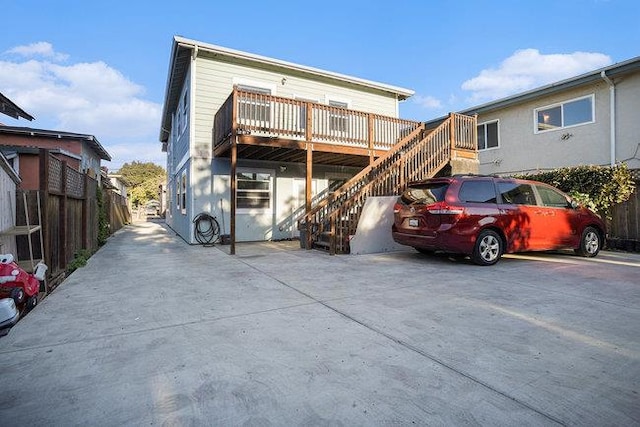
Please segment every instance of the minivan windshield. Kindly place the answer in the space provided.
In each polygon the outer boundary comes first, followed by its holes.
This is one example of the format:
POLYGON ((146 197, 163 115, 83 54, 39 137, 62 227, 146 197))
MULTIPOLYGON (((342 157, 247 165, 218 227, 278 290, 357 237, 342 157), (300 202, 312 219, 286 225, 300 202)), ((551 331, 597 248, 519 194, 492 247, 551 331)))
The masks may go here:
POLYGON ((402 201, 407 204, 412 204, 416 203, 427 204, 443 201, 449 185, 449 183, 429 183, 425 184, 416 184, 407 189, 402 195, 402 201))

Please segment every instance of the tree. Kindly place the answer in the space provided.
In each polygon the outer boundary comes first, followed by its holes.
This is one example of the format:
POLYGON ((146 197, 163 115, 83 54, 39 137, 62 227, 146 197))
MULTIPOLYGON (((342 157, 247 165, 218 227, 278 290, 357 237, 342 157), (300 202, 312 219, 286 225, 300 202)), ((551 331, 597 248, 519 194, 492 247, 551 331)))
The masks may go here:
POLYGON ((118 173, 127 181, 129 188, 129 196, 133 205, 137 207, 145 204, 151 200, 157 200, 158 197, 159 185, 166 181, 166 172, 162 167, 150 162, 145 163, 134 161, 131 163, 125 163, 118 173))

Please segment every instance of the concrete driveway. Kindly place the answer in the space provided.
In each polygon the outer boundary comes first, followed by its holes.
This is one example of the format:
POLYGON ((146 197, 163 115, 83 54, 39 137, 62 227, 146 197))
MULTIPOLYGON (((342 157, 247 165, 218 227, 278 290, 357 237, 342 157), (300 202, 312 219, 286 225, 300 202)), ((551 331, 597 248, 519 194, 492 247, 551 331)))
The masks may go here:
POLYGON ((108 243, 0 341, 0 425, 118 426, 265 425, 640 425, 640 255, 606 252, 591 260, 563 254, 508 256, 494 266, 485 268, 410 251, 373 255, 331 257, 320 252, 299 250, 295 243, 240 244, 237 256, 228 256, 226 246, 209 248, 187 245, 159 223, 148 222, 126 227, 110 239, 108 243))

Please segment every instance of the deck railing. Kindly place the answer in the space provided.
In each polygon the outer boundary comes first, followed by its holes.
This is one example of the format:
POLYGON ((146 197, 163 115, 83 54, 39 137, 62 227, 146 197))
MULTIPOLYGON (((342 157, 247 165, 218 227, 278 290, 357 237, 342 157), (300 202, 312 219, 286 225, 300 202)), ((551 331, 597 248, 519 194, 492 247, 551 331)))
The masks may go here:
POLYGON ((453 150, 475 150, 476 118, 452 113, 440 126, 429 132, 423 124, 415 129, 389 151, 346 183, 333 194, 316 205, 304 218, 304 226, 307 230, 308 246, 322 235, 327 235, 329 239, 329 250, 331 254, 349 252, 349 240, 355 233, 359 217, 367 197, 372 196, 386 196, 398 194, 405 189, 408 182, 431 177, 451 160, 453 150))
POLYGON ((312 142, 317 142, 375 150, 386 151, 419 126, 418 122, 299 100, 245 91, 235 88, 216 114, 214 121, 214 148, 228 140, 235 130, 237 134, 265 137, 291 139, 312 142))

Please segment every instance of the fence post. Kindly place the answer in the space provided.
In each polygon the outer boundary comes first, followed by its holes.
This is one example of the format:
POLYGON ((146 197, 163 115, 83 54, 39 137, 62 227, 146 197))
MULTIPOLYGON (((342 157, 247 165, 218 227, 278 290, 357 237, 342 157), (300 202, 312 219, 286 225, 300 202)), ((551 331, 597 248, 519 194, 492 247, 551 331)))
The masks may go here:
POLYGON ((92 246, 90 242, 88 237, 89 221, 89 198, 88 194, 89 178, 88 174, 85 173, 83 176, 84 182, 84 189, 82 202, 82 213, 81 228, 82 226, 81 234, 82 244, 84 249, 92 250, 92 246))
POLYGON ((60 212, 59 237, 60 241, 59 250, 59 258, 62 264, 60 267, 65 271, 68 264, 67 249, 67 196, 67 162, 63 160, 61 170, 61 194, 59 212, 60 212))
POLYGON ((50 217, 48 213, 49 197, 49 151, 45 149, 40 149, 39 154, 39 187, 41 195, 40 201, 41 203, 42 221, 41 225, 42 229, 43 251, 42 258, 45 263, 49 267, 47 276, 50 276, 53 271, 51 252, 50 225, 50 217))

